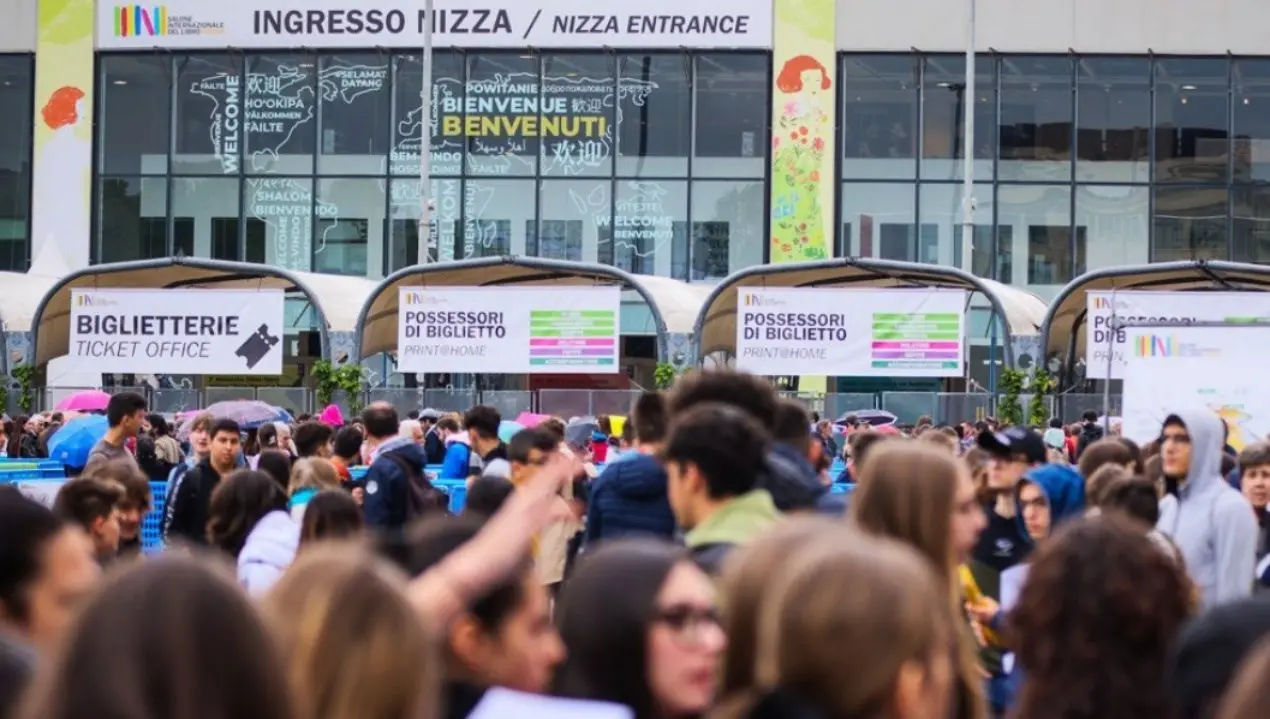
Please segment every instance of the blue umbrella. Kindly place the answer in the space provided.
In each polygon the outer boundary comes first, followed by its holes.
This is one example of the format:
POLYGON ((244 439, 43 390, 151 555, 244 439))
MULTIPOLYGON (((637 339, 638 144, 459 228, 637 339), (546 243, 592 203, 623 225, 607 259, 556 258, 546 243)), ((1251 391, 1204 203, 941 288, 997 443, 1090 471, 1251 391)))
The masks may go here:
POLYGON ((504 442, 510 442, 512 437, 517 433, 525 428, 521 424, 512 421, 504 420, 500 423, 498 433, 499 438, 504 442))
POLYGON ((69 467, 81 468, 85 466, 92 448, 104 437, 108 428, 107 418, 102 415, 89 415, 73 418, 62 427, 48 440, 49 458, 56 460, 69 467))

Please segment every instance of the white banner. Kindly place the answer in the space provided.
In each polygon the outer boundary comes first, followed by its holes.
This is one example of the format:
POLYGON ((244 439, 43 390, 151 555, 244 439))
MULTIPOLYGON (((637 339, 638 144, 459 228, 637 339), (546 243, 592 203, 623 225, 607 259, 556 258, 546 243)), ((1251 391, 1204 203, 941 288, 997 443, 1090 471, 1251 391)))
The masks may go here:
POLYGON ((1123 398, 1122 429, 1124 436, 1141 443, 1157 439, 1166 416, 1185 410, 1208 410, 1223 418, 1229 429, 1228 443, 1238 451, 1248 444, 1270 436, 1270 385, 1265 384, 1263 367, 1270 352, 1270 327, 1187 327, 1129 330, 1127 338, 1123 398))
MULTIPOLYGON (((434 42, 437 47, 496 48, 739 48, 768 49, 772 43, 772 0, 645 0, 641 2, 582 0, 548 0, 544 3, 509 0, 437 0, 433 21, 434 42)), ((97 3, 97 45, 102 50, 246 48, 421 48, 426 20, 422 2, 402 0, 372 0, 367 3, 350 3, 337 0, 280 0, 207 2, 203 0, 173 0, 163 5, 113 5, 107 2, 97 3)))
POLYGON ((763 375, 808 376, 956 377, 964 373, 964 321, 967 293, 961 290, 933 289, 742 289, 737 289, 737 368, 763 375))
POLYGON ((75 289, 72 294, 69 358, 77 364, 76 371, 106 373, 223 374, 277 375, 283 373, 284 293, 280 290, 138 289, 75 289))
POLYGON ((621 288, 611 287, 520 288, 494 287, 400 288, 398 315, 398 370, 402 372, 487 373, 525 374, 619 373, 621 288))
POLYGON ((1088 292, 1085 331, 1086 378, 1091 379, 1106 379, 1108 374, 1108 351, 1112 354, 1111 379, 1123 379, 1126 363, 1126 337, 1133 332, 1163 331, 1161 327, 1124 327, 1117 333, 1112 328, 1113 306, 1116 320, 1139 323, 1154 322, 1228 322, 1235 324, 1261 318, 1270 320, 1270 293, 1254 292, 1188 292, 1118 291, 1118 292, 1088 292))

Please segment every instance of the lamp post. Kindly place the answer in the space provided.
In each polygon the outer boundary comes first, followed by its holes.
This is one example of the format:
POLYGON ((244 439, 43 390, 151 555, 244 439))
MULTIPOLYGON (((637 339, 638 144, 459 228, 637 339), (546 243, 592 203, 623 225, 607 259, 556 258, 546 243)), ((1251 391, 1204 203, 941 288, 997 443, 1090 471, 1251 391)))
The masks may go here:
POLYGON ((432 124, 434 0, 424 0, 425 25, 423 31, 422 75, 421 90, 421 123, 419 188, 420 212, 418 235, 418 264, 430 263, 431 225, 430 155, 432 124))
POLYGON ((963 176, 961 244, 960 266, 965 272, 973 273, 973 245, 975 225, 974 172, 974 141, 975 119, 974 115, 976 68, 976 12, 977 0, 968 0, 969 11, 967 32, 968 36, 965 55, 964 101, 962 105, 963 119, 963 176))

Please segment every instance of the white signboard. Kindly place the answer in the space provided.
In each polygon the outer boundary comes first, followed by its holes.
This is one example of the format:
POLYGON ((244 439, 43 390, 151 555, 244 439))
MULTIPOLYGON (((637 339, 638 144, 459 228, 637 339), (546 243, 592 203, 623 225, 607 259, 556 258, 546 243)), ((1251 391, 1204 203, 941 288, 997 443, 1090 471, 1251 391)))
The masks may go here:
MULTIPOLYGON (((509 48, 585 48, 620 47, 657 48, 705 47, 768 49, 772 43, 772 0, 646 0, 636 3, 613 0, 548 0, 544 3, 509 0, 437 0, 432 23, 436 47, 509 48)), ((366 3, 350 3, 337 0, 283 0, 206 2, 202 0, 173 0, 157 5, 115 5, 105 2, 97 3, 97 45, 102 50, 240 48, 329 48, 422 47, 426 20, 423 3, 404 0, 372 0, 366 3)))
POLYGON ((69 357, 78 371, 102 373, 128 373, 277 375, 283 372, 284 293, 280 290, 136 289, 87 289, 72 291, 69 357))
POLYGON ((542 288, 479 287, 441 288, 404 287, 399 290, 397 368, 402 372, 550 374, 619 372, 621 288, 613 287, 542 288))
POLYGON ((1270 327, 1177 327, 1128 330, 1125 358, 1122 428, 1123 435, 1140 443, 1158 439, 1166 416, 1185 410, 1204 410, 1213 412, 1225 421, 1229 430, 1228 443, 1237 450, 1270 434, 1270 386, 1263 380, 1265 359, 1270 353, 1270 327))
POLYGON ((964 321, 967 293, 961 290, 931 289, 883 289, 869 290, 814 288, 762 289, 737 289, 737 368, 761 375, 810 376, 954 377, 963 375, 964 345, 964 321))
POLYGON ((1086 336, 1086 378, 1091 379, 1108 379, 1108 352, 1112 352, 1111 379, 1125 378, 1127 336, 1134 331, 1160 331, 1160 328, 1143 328, 1123 327, 1116 333, 1112 326, 1113 308, 1117 322, 1224 322, 1238 323, 1258 319, 1270 319, 1270 293, 1254 292, 1177 292, 1120 291, 1113 292, 1089 292, 1087 297, 1086 336))

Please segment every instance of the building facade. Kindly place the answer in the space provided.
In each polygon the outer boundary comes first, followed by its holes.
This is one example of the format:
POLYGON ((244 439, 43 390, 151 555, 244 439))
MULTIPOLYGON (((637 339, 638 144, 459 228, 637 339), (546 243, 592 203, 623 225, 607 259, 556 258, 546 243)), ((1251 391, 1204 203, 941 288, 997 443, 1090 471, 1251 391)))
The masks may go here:
POLYGON ((431 113, 421 107, 423 19, 416 3, 385 0, 350 10, 332 2, 179 2, 146 6, 55 0, 10 0, 18 9, 0 37, 0 269, 57 268, 178 254, 266 263, 290 269, 379 277, 419 260, 421 143, 430 113, 431 257, 436 260, 514 253, 607 263, 635 272, 707 282, 754 264, 849 255, 960 265, 963 154, 973 152, 976 208, 972 271, 1048 296, 1086 270, 1129 263, 1194 258, 1270 261, 1270 53, 1256 30, 1270 10, 1250 0, 1221 0, 1199 12, 1182 0, 1053 0, 1038 6, 979 3, 976 82, 966 88, 963 59, 969 1, 751 0, 651 0, 637 5, 550 0, 535 4, 437 0, 431 113), (974 147, 963 147, 962 113, 967 102, 975 109, 974 147))

